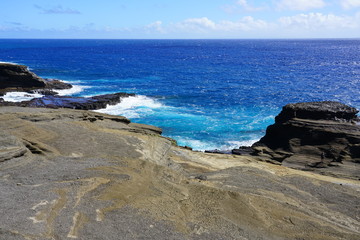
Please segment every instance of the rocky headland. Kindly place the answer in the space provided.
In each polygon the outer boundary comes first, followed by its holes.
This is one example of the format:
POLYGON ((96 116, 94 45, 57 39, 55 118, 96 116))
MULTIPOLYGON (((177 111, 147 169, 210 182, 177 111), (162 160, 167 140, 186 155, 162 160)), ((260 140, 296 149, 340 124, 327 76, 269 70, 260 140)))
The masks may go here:
POLYGON ((1 106, 39 107, 48 108, 65 108, 87 110, 94 110, 104 108, 108 105, 114 105, 121 102, 121 98, 133 96, 135 94, 121 93, 117 93, 89 97, 58 96, 56 90, 71 89, 73 85, 54 79, 44 79, 31 72, 26 66, 9 63, 0 63, 0 107, 1 106), (44 95, 43 97, 21 102, 10 102, 4 101, 1 97, 3 95, 7 92, 12 92, 15 91, 22 91, 30 93, 38 93, 44 95))
POLYGON ((50 95, 44 97, 45 105, 32 107, 0 106, 0 234, 0 239, 164 239, 321 239, 339 240, 360 239, 360 182, 358 178, 359 170, 357 109, 333 102, 309 103, 287 105, 276 119, 276 123, 268 128, 266 135, 251 148, 240 149, 236 152, 243 155, 203 153, 177 146, 175 141, 161 135, 161 129, 153 126, 132 123, 124 117, 107 115, 84 110, 54 109, 45 101, 50 95))
POLYGON ((354 108, 338 102, 324 101, 326 102, 314 102, 291 104, 284 106, 281 112, 275 119, 275 123, 267 128, 265 136, 258 142, 252 146, 253 154, 262 157, 269 158, 284 166, 320 172, 324 174, 335 174, 360 180, 360 123, 357 116, 358 110, 354 108))
POLYGON ((37 91, 49 94, 54 94, 56 93, 50 90, 69 89, 73 86, 72 85, 58 80, 52 79, 44 79, 38 76, 29 70, 27 66, 10 63, 0 63, 0 94, 12 91, 23 91, 30 92, 37 91))

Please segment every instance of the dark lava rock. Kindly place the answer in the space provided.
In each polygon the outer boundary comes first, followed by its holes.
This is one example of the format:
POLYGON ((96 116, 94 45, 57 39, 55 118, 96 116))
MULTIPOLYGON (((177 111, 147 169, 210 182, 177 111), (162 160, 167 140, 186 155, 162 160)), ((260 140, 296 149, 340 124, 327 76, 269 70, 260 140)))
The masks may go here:
POLYGON ((232 154, 239 155, 249 155, 253 153, 253 149, 250 147, 244 146, 239 147, 238 149, 234 149, 230 152, 232 152, 232 154))
POLYGON ((281 123, 294 118, 308 119, 317 120, 344 120, 348 121, 356 119, 356 115, 358 112, 358 110, 354 108, 338 102, 330 101, 323 101, 321 102, 306 102, 302 103, 290 104, 284 106, 280 114, 275 119, 277 123, 281 123))
POLYGON ((30 71, 29 71, 27 66, 7 63, 0 63, 0 89, 13 88, 42 88, 46 86, 45 80, 41 78, 36 75, 30 71))
POLYGON ((356 114, 359 111, 354 108, 337 102, 327 102, 315 102, 292 104, 286 105, 281 112, 276 118, 275 124, 271 125, 267 128, 265 136, 252 146, 255 155, 263 157, 267 157, 280 162, 284 165, 306 167, 325 167, 332 166, 332 164, 318 163, 319 162, 335 162, 350 161, 353 163, 360 163, 360 126, 356 114))
POLYGON ((55 108, 66 108, 86 110, 94 110, 104 108, 108 105, 114 105, 120 102, 122 97, 134 96, 134 94, 120 93, 101 95, 87 98, 81 97, 61 96, 57 96, 57 94, 54 90, 68 89, 72 88, 72 85, 55 79, 43 79, 30 72, 26 66, 7 63, 0 63, 0 92, 3 93, 9 91, 26 91, 30 93, 39 93, 45 95, 43 98, 35 98, 29 101, 17 102, 7 102, 0 98, 0 106, 11 106, 32 107, 55 108))
POLYGON ((121 98, 132 96, 136 94, 120 93, 116 93, 114 94, 109 94, 96 96, 87 98, 83 97, 59 96, 45 96, 41 98, 35 98, 29 101, 19 102, 0 102, 0 106, 15 106, 28 107, 51 108, 65 108, 87 110, 94 110, 104 108, 108 105, 114 105, 121 102, 121 98))
POLYGON ((44 79, 38 76, 29 70, 27 66, 8 63, 0 63, 0 96, 9 91, 26 91, 30 93, 39 93, 45 95, 56 95, 56 92, 52 91, 53 89, 57 90, 68 89, 72 88, 72 85, 55 79, 44 79))
POLYGON ((109 94, 96 96, 87 98, 81 97, 59 96, 47 96, 40 98, 33 99, 25 103, 25 106, 30 107, 36 107, 57 108, 66 108, 86 110, 94 110, 104 108, 108 105, 114 105, 121 102, 121 98, 125 97, 134 96, 134 94, 120 93, 113 94, 109 94))
POLYGON ((51 95, 54 96, 52 95, 57 95, 59 94, 51 89, 46 89, 46 88, 44 89, 40 89, 30 90, 26 91, 31 94, 39 94, 47 96, 51 95))
POLYGON ((216 149, 214 150, 207 150, 203 151, 206 153, 219 154, 231 154, 231 151, 229 150, 220 150, 216 149))

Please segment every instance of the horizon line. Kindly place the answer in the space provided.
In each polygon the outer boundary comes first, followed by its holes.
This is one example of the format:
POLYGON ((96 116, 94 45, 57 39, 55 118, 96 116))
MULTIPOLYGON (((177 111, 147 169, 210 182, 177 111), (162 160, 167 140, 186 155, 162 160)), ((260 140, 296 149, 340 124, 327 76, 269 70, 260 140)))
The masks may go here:
POLYGON ((0 37, 0 40, 360 40, 360 37, 338 38, 340 37, 334 38, 330 37, 298 38, 4 38, 0 37))

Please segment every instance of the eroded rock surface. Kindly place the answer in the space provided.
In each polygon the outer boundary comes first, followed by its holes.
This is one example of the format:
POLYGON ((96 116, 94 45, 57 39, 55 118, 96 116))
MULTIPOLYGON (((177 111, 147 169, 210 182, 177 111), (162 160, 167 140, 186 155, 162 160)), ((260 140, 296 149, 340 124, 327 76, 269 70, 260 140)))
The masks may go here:
POLYGON ((55 79, 42 79, 35 74, 28 70, 26 66, 8 63, 0 63, 0 95, 12 91, 25 91, 31 93, 39 93, 46 96, 39 98, 35 98, 29 101, 17 102, 6 102, 0 96, 0 106, 38 107, 45 108, 66 108, 86 110, 94 110, 104 108, 108 105, 114 105, 121 102, 121 98, 132 96, 135 94, 120 93, 108 94, 90 97, 58 96, 55 90, 68 89, 72 88, 72 85, 55 79))
POLYGON ((161 130, 155 127, 130 123, 126 118, 86 111, 59 109, 0 107, 0 132, 6 132, 0 143, 4 148, 21 148, 25 150, 24 154, 8 155, 7 160, 0 162, 0 239, 219 239, 321 239, 340 240, 359 239, 360 232, 359 192, 360 182, 339 177, 325 176, 258 161, 255 157, 194 152, 174 145, 173 141, 160 135, 161 130))
POLYGON ((275 123, 267 128, 266 135, 258 142, 253 145, 256 155, 270 158, 279 162, 286 166, 297 167, 302 169, 317 168, 322 168, 321 172, 328 173, 341 174, 358 179, 360 178, 360 127, 357 116, 358 111, 356 109, 340 103, 326 101, 328 102, 316 102, 292 104, 286 105, 276 119, 275 123), (333 169, 324 169, 329 167, 333 169))
POLYGON ((68 89, 72 88, 72 85, 59 80, 53 79, 44 79, 38 76, 34 73, 29 70, 27 66, 9 63, 0 63, 0 94, 3 94, 9 91, 20 91, 37 92, 42 93, 48 95, 52 95, 57 94, 51 90, 56 90, 63 89, 68 89))
POLYGON ((20 142, 17 138, 9 134, 5 131, 1 131, 3 132, 0 132, 0 162, 22 156, 27 152, 27 149, 24 144, 20 142))
POLYGON ((13 88, 25 88, 23 89, 30 88, 44 88, 46 85, 45 81, 30 71, 29 71, 27 66, 8 63, 0 63, 0 89, 13 88))
POLYGON ((115 93, 113 94, 100 95, 92 97, 83 97, 61 96, 49 95, 39 98, 35 98, 29 101, 17 102, 0 102, 0 106, 15 106, 26 107, 49 108, 65 108, 87 110, 95 110, 105 108, 109 105, 114 105, 121 102, 121 99, 130 96, 134 96, 134 94, 120 93, 115 93))

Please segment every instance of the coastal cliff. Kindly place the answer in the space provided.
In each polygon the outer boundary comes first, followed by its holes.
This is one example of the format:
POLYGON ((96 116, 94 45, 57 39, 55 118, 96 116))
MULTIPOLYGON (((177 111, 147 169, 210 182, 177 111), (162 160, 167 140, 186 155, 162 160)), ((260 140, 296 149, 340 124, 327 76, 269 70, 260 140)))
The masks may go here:
POLYGON ((77 110, 34 108, 0 107, 0 145, 1 149, 0 162, 0 212, 0 239, 9 239, 125 239, 308 239, 358 239, 360 226, 358 205, 360 185, 359 181, 337 177, 325 176, 259 161, 253 156, 220 155, 195 152, 176 146, 172 140, 161 136, 161 130, 155 127, 131 123, 127 118, 77 110))
POLYGON ((357 116, 358 110, 354 108, 338 102, 324 101, 326 102, 313 102, 290 104, 284 106, 282 112, 275 118, 275 123, 267 128, 265 136, 258 142, 253 145, 254 155, 271 159, 276 161, 285 166, 320 172, 324 174, 336 174, 356 179, 360 179, 360 127, 359 120, 357 116))
POLYGON ((12 88, 43 88, 46 86, 46 82, 41 78, 36 75, 30 71, 29 71, 27 66, 8 63, 0 63, 0 87, 1 89, 12 88))
POLYGON ((34 73, 29 70, 27 66, 10 63, 0 63, 0 93, 4 93, 10 91, 31 91, 35 90, 41 92, 49 94, 55 94, 49 90, 54 89, 68 89, 72 87, 71 84, 65 83, 61 81, 52 79, 44 79, 38 76, 34 73))
POLYGON ((136 94, 120 93, 108 94, 90 97, 83 97, 61 96, 57 94, 56 90, 71 89, 72 85, 56 79, 44 79, 31 72, 26 66, 10 63, 0 63, 0 106, 38 107, 47 108, 65 108, 87 110, 94 110, 104 108, 108 105, 114 105, 121 102, 121 98, 133 96, 136 94), (6 102, 1 96, 8 92, 12 92, 13 91, 24 91, 28 93, 36 93, 44 95, 42 97, 20 102, 6 102))

